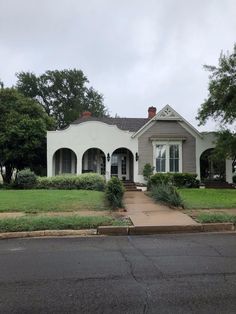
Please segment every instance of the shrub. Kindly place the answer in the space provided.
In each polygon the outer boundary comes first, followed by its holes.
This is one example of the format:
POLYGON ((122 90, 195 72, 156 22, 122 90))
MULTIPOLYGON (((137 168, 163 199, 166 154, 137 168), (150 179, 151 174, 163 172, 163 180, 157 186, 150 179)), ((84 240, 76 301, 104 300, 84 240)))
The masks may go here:
POLYGON ((182 199, 180 195, 175 187, 169 184, 162 183, 157 186, 153 186, 151 192, 151 194, 155 201, 158 201, 172 206, 185 208, 184 207, 184 204, 182 199))
POLYGON ((106 186, 105 193, 106 198, 109 204, 112 208, 116 208, 123 207, 123 203, 124 187, 122 182, 116 177, 112 177, 108 182, 106 186))
POLYGON ((184 173, 173 173, 172 175, 173 185, 177 187, 187 187, 194 188, 199 187, 199 180, 196 179, 197 175, 198 174, 184 173))
POLYGON ((152 175, 153 175, 154 168, 153 165, 152 167, 150 163, 146 163, 144 166, 143 171, 143 175, 145 180, 148 180, 151 176, 152 175))
POLYGON ((22 170, 17 173, 14 186, 18 187, 19 188, 27 189, 34 188, 36 185, 37 178, 34 172, 29 169, 26 169, 22 170))
POLYGON ((236 184, 236 175, 234 175, 232 179, 234 184, 236 184))
POLYGON ((197 175, 198 174, 184 173, 156 173, 149 178, 148 184, 148 188, 150 191, 152 187, 155 186, 162 184, 166 184, 173 185, 179 188, 182 187, 188 187, 195 188, 199 186, 199 180, 196 179, 197 175))
POLYGON ((37 188, 42 189, 69 189, 67 190, 76 189, 90 190, 103 191, 105 188, 105 181, 104 177, 98 174, 94 173, 85 173, 87 174, 75 175, 62 175, 51 177, 38 177, 37 180, 37 188))
POLYGON ((168 173, 156 173, 149 178, 147 188, 148 186, 148 190, 151 190, 153 186, 161 185, 162 184, 168 184, 172 183, 172 174, 168 173))

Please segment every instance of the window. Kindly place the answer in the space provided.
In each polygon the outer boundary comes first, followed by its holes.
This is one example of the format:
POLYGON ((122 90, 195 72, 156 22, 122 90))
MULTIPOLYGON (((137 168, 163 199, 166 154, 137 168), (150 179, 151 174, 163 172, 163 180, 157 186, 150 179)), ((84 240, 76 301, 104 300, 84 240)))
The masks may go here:
POLYGON ((62 173, 71 173, 71 151, 68 149, 63 149, 62 152, 62 173))
POLYGON ((179 172, 179 145, 177 144, 171 144, 173 145, 169 145, 169 171, 172 172, 179 172))
POLYGON ((159 172, 166 172, 166 145, 161 145, 161 144, 156 146, 156 171, 159 172))
POLYGON ((154 164, 156 172, 182 172, 182 142, 153 142, 154 152, 154 164))

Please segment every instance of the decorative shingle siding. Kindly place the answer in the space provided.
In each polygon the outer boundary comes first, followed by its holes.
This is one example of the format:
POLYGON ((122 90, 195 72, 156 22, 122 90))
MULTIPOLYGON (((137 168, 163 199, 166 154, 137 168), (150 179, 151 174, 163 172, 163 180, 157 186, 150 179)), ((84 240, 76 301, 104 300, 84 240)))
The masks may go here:
POLYGON ((185 138, 182 148, 183 150, 182 163, 183 161, 182 170, 183 172, 196 173, 196 141, 194 137, 176 121, 155 121, 153 126, 152 126, 138 138, 139 162, 139 174, 142 175, 143 167, 147 163, 153 164, 153 145, 149 138, 161 136, 162 140, 165 135, 169 138, 172 134, 174 139, 178 136, 181 138, 185 138))

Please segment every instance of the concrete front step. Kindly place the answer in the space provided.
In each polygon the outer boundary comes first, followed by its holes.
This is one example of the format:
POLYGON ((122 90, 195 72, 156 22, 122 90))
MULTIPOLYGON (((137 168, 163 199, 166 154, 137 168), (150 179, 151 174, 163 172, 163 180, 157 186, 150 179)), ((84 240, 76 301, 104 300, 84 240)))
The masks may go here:
POLYGON ((136 184, 134 182, 130 181, 124 181, 122 182, 124 186, 126 191, 134 191, 132 192, 137 191, 141 191, 141 189, 137 189, 136 184))

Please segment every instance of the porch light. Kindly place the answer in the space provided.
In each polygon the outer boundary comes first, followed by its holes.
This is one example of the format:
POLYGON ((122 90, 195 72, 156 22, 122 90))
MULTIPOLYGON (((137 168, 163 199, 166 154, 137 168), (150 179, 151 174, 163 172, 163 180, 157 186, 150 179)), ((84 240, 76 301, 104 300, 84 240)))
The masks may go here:
POLYGON ((107 160, 109 163, 110 159, 110 154, 108 152, 107 156, 107 160))
POLYGON ((137 152, 136 152, 135 156, 135 160, 138 161, 139 160, 139 156, 137 152))

